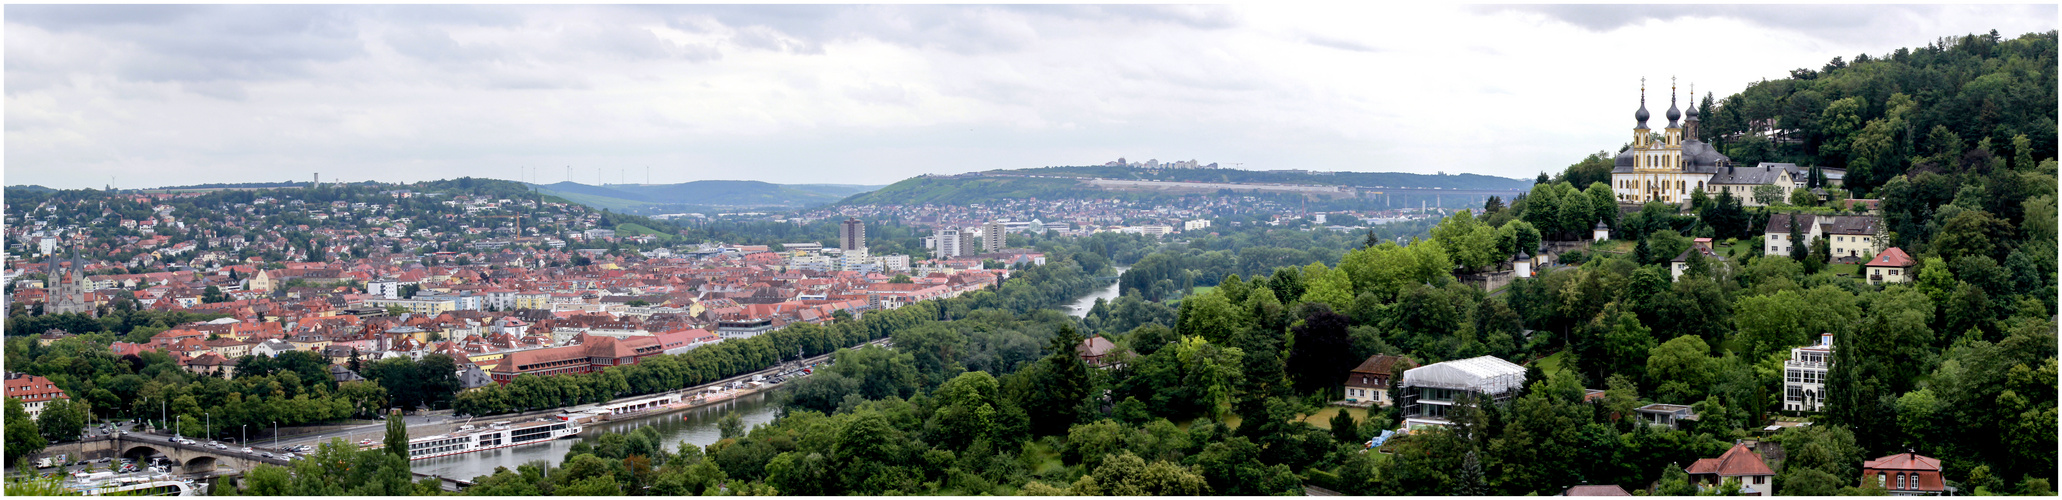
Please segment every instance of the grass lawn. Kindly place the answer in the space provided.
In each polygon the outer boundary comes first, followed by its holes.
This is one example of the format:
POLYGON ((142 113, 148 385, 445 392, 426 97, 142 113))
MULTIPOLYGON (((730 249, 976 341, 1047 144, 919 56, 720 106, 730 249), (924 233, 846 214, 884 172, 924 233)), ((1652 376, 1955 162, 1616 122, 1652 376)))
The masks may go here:
POLYGON ((1200 296, 1211 292, 1215 290, 1216 286, 1198 286, 1194 288, 1193 295, 1200 296))
POLYGON ((1551 376, 1562 371, 1562 363, 1566 356, 1566 351, 1558 351, 1551 355, 1532 362, 1533 366, 1539 367, 1546 375, 1551 376))
POLYGON ((1733 240, 1727 243, 1718 244, 1714 249, 1720 256, 1725 256, 1729 259, 1736 259, 1749 254, 1752 250, 1752 239, 1746 240, 1733 240))
POLYGON ((1331 419, 1335 418, 1339 411, 1345 411, 1354 416, 1357 422, 1365 422, 1367 418, 1367 409, 1352 407, 1329 406, 1303 420, 1321 429, 1331 430, 1331 419))
POLYGON ((1616 253, 1620 254, 1629 253, 1633 248, 1634 242, 1626 240, 1608 240, 1603 242, 1594 244, 1590 247, 1591 251, 1597 252, 1616 253))

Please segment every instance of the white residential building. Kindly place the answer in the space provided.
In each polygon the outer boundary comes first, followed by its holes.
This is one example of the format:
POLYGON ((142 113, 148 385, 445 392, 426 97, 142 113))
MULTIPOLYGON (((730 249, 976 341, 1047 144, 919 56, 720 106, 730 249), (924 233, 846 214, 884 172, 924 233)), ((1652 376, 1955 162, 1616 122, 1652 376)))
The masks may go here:
POLYGON ((1874 216, 1833 216, 1797 215, 1796 223, 1803 238, 1802 243, 1790 241, 1789 228, 1792 214, 1773 214, 1765 227, 1764 250, 1767 255, 1788 255, 1792 246, 1798 244, 1809 245, 1821 238, 1829 240, 1830 257, 1834 260, 1849 259, 1858 261, 1860 257, 1880 253, 1886 246, 1887 240, 1879 233, 1882 229, 1881 219, 1874 216))
POLYGON ((389 299, 397 299, 402 298, 398 295, 400 283, 397 281, 389 279, 370 280, 366 285, 366 293, 389 299))
POLYGON ((1818 344, 1793 348, 1791 358, 1784 362, 1785 369, 1783 409, 1787 411, 1819 411, 1823 410, 1825 394, 1824 382, 1830 369, 1832 350, 1832 333, 1823 333, 1818 344))
POLYGON ((934 249, 934 255, 939 258, 951 258, 960 256, 965 254, 962 239, 961 231, 955 228, 944 228, 936 231, 934 237, 935 244, 934 249))

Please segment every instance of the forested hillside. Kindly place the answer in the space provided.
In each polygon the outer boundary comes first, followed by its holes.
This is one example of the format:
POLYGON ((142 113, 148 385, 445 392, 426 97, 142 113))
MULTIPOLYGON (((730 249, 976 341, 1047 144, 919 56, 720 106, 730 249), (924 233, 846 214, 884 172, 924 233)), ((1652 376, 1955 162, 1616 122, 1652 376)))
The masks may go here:
MULTIPOLYGON (((2039 159, 2057 156, 2057 32, 2031 33, 2007 40, 1994 32, 1942 38, 1923 47, 1833 59, 1821 68, 1794 69, 1789 78, 1756 82, 1739 93, 1721 98, 1708 94, 1696 104, 1703 112, 1698 139, 1714 144, 1741 166, 1766 161, 1849 169, 1846 186, 1864 198, 1896 176, 1915 171, 1946 173, 1989 170, 1994 160, 2011 169, 2029 169, 2039 159)), ((1578 186, 1608 180, 1609 156, 1571 170, 1567 179, 1578 186)))

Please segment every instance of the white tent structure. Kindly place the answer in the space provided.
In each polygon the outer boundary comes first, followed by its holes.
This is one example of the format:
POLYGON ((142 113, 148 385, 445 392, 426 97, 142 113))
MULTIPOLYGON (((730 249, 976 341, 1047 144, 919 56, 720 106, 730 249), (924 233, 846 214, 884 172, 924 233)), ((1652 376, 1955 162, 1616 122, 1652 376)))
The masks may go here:
POLYGON ((1505 400, 1518 392, 1524 384, 1526 371, 1523 367, 1493 356, 1481 356, 1474 358, 1432 364, 1405 371, 1402 379, 1403 405, 1406 417, 1406 425, 1447 425, 1446 410, 1464 395, 1471 394, 1476 398, 1497 401, 1505 400))

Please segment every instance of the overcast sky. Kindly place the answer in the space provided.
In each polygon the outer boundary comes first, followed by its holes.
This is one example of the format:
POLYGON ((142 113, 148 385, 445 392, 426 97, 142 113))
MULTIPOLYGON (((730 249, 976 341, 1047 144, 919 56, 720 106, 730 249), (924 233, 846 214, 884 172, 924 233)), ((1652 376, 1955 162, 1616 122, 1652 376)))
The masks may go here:
POLYGON ((1755 80, 1781 78, 1791 69, 1995 29, 2007 37, 2057 28, 2057 6, 1376 6, 1327 5, 1268 6, 124 6, 12 5, 5 6, 5 183, 69 188, 295 180, 412 181, 469 176, 559 182, 623 181, 669 183, 708 179, 743 179, 785 183, 887 184, 917 174, 1103 163, 1116 158, 1202 161, 1243 168, 1472 173, 1524 178, 1626 143, 1643 75, 1655 114, 1667 108, 1669 77, 1723 98, 1755 80))

